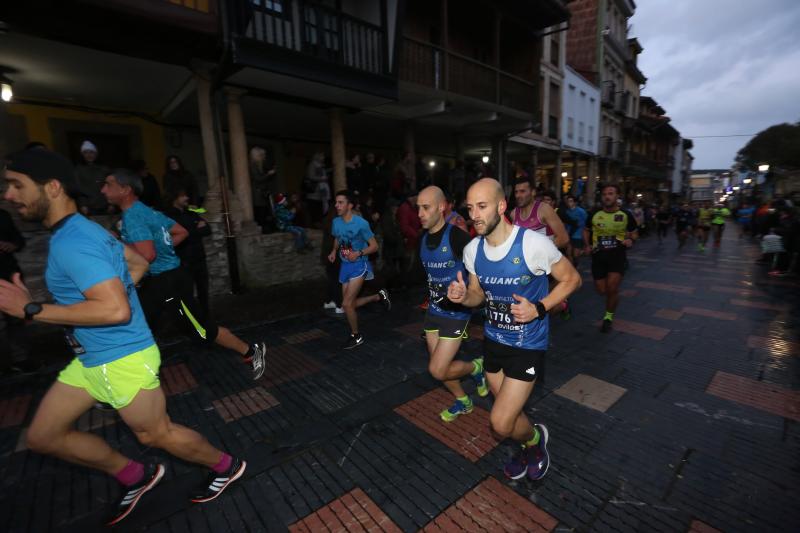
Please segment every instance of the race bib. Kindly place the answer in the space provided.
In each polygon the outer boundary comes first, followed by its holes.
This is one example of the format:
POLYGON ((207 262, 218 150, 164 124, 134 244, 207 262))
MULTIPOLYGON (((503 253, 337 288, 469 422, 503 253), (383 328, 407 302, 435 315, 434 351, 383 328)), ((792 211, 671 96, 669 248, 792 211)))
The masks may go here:
POLYGON ((604 250, 613 249, 618 246, 618 240, 613 236, 600 236, 598 239, 598 248, 604 250))
POLYGON ((514 329, 515 321, 510 308, 511 304, 487 300, 486 307, 486 313, 487 319, 490 325, 504 329, 514 329))
POLYGON ((65 340, 70 351, 76 356, 82 355, 86 353, 85 349, 75 337, 72 328, 69 328, 64 331, 65 340))

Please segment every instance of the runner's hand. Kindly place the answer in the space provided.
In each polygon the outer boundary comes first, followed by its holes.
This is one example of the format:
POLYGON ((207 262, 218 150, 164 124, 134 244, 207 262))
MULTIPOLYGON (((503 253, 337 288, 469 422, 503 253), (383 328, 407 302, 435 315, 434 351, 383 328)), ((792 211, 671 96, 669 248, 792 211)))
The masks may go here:
POLYGON ((539 317, 536 307, 526 298, 512 293, 512 297, 519 303, 515 303, 510 306, 512 315, 517 323, 528 323, 539 317))
POLYGON ((22 281, 21 274, 17 272, 12 275, 12 281, 0 280, 0 311, 17 318, 24 318, 25 314, 24 307, 33 300, 27 288, 22 281))
POLYGON ((629 238, 625 238, 627 239, 624 239, 622 244, 626 247, 629 248, 633 245, 633 240, 629 238))
POLYGON ((336 251, 332 251, 327 257, 328 261, 331 263, 335 263, 336 257, 336 251))
POLYGON ((463 276, 461 271, 457 271, 457 281, 452 281, 448 288, 447 296, 449 300, 455 303, 462 303, 466 297, 467 289, 466 283, 464 281, 463 276))

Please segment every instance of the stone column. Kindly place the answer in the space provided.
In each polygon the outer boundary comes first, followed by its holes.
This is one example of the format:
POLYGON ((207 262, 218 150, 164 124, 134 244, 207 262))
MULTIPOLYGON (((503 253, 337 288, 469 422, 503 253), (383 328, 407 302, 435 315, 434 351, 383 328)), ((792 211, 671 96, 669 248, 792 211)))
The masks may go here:
POLYGON ((198 75, 195 75, 197 87, 197 96, 200 126, 204 158, 209 191, 219 185, 219 172, 217 147, 214 138, 213 114, 211 104, 211 92, 210 81, 198 75))
POLYGON ((455 157, 456 161, 464 161, 464 148, 463 133, 456 133, 454 137, 455 145, 455 157))
POLYGON ((562 181, 562 155, 560 150, 556 154, 553 170, 552 183, 552 187, 556 195, 556 201, 560 200, 561 195, 562 181))
POLYGON ((404 152, 410 154, 407 171, 408 173, 407 180, 409 181, 411 190, 416 191, 416 164, 415 137, 414 126, 413 122, 410 121, 406 123, 404 142, 404 152))
POLYGON ((597 162, 597 157, 594 156, 589 159, 587 174, 588 178, 584 196, 584 203, 586 207, 593 208, 595 200, 598 173, 597 162))
POLYGON ((578 185, 580 178, 579 166, 580 164, 580 158, 577 153, 573 154, 572 161, 572 182, 570 190, 570 194, 576 194, 578 190, 578 185))
POLYGON ((334 190, 331 192, 333 196, 336 192, 347 188, 346 173, 346 153, 344 137, 342 114, 341 108, 334 107, 330 109, 331 145, 331 156, 333 167, 333 182, 334 190))
POLYGON ((240 219, 243 225, 253 222, 253 208, 247 142, 241 106, 241 97, 246 93, 240 89, 226 88, 225 92, 227 99, 228 123, 230 151, 234 190, 239 201, 240 219))

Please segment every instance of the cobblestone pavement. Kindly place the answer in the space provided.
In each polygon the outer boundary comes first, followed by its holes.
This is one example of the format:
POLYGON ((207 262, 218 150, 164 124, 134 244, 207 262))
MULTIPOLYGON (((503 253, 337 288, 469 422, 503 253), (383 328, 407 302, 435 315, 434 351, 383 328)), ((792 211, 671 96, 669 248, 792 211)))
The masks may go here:
MULTIPOLYGON (((205 475, 200 469, 140 446, 114 413, 88 412, 78 423, 135 457, 157 457, 167 464, 166 478, 118 529, 122 531, 483 531, 800 531, 800 388, 798 366, 800 324, 795 312, 800 293, 798 280, 769 278, 757 263, 758 248, 729 234, 719 250, 677 252, 673 237, 661 247, 651 238, 640 242, 632 252, 614 332, 605 336, 597 331, 604 304, 593 291, 587 261, 580 265, 586 284, 572 301, 575 316, 569 321, 554 319, 545 383, 539 383, 525 410, 533 420, 549 426, 552 466, 542 482, 509 482, 502 478, 501 466, 512 450, 508 443, 497 443, 487 429, 491 399, 477 399, 475 412, 446 426, 438 417, 449 397, 427 373, 427 356, 420 335, 422 314, 407 297, 388 314, 376 306, 361 313, 367 344, 350 352, 339 349, 347 337, 344 322, 318 313, 238 330, 248 340, 265 338, 271 351, 267 372, 260 382, 252 382, 244 365, 217 350, 182 343, 167 350, 161 373, 171 416, 250 462, 245 478, 214 503, 190 506, 189 489, 205 475)), ((107 504, 118 492, 115 482, 104 475, 26 451, 24 433, 38 402, 55 373, 4 383, 0 397, 0 531, 91 531, 99 529, 107 504)), ((480 327, 476 324, 459 357, 472 358, 481 352, 480 327)))

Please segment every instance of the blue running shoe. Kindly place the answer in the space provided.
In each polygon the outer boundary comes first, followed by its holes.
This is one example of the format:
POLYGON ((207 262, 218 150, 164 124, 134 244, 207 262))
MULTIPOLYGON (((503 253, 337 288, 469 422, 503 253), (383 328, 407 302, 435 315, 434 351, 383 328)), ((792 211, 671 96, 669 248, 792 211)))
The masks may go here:
POLYGON ((549 453, 547 447, 549 436, 547 428, 541 424, 534 424, 534 427, 539 431, 540 437, 539 443, 529 447, 528 464, 527 474, 529 478, 534 481, 541 480, 548 471, 550 463, 549 453))
POLYGON ((473 402, 468 398, 466 402, 456 399, 453 405, 439 414, 443 421, 447 422, 451 422, 463 414, 470 414, 473 410, 473 402))
POLYGON ((515 480, 523 478, 528 473, 529 453, 529 449, 524 445, 520 445, 516 452, 505 466, 504 471, 505 476, 510 479, 515 480))

